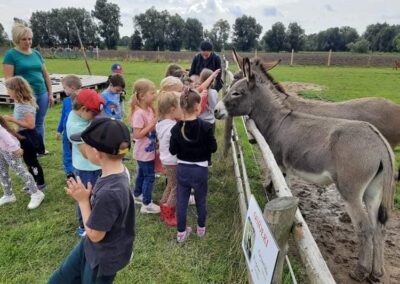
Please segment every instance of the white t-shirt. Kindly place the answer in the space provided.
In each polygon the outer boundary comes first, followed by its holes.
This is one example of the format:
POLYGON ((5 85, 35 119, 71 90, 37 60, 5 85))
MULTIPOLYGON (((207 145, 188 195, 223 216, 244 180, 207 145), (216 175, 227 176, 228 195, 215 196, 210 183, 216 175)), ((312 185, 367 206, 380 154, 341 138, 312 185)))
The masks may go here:
POLYGON ((171 134, 171 130, 174 125, 176 124, 176 120, 167 119, 163 119, 156 124, 156 130, 159 141, 159 145, 160 159, 163 165, 177 165, 177 159, 176 155, 172 155, 169 150, 171 134))

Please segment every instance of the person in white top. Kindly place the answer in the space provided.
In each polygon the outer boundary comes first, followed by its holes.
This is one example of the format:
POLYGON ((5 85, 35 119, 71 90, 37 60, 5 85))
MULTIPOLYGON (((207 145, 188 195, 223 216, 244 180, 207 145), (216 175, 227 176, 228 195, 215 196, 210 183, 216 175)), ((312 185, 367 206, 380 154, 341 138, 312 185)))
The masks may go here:
POLYGON ((44 194, 38 189, 35 181, 32 175, 30 174, 22 160, 23 150, 21 149, 19 139, 25 139, 23 137, 10 128, 4 118, 0 116, 0 181, 3 187, 4 194, 0 199, 0 206, 8 203, 12 203, 16 201, 16 198, 12 190, 11 179, 8 173, 9 166, 11 167, 23 181, 31 194, 31 199, 28 205, 28 209, 35 209, 40 205, 44 198, 44 194))
POLYGON ((156 130, 159 141, 159 149, 161 162, 166 169, 167 183, 165 190, 160 201, 161 217, 160 217, 168 226, 176 226, 176 188, 177 184, 176 179, 176 173, 177 159, 176 155, 172 155, 169 151, 171 132, 172 127, 176 124, 177 120, 181 119, 182 115, 179 104, 180 93, 176 92, 160 92, 159 98, 158 109, 159 115, 161 119, 156 125, 156 130))

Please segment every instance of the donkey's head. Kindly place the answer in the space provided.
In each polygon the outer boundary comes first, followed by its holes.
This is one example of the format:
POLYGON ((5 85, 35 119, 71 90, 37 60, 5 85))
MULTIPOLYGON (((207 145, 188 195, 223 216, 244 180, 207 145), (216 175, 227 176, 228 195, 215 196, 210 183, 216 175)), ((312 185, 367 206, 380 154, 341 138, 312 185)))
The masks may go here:
POLYGON ((255 103, 255 96, 252 95, 252 91, 256 86, 256 79, 254 74, 252 74, 250 60, 247 58, 243 58, 243 64, 244 78, 239 80, 230 88, 228 93, 224 97, 216 106, 214 114, 217 119, 223 119, 229 116, 234 116, 247 115, 251 112, 254 107, 255 103))

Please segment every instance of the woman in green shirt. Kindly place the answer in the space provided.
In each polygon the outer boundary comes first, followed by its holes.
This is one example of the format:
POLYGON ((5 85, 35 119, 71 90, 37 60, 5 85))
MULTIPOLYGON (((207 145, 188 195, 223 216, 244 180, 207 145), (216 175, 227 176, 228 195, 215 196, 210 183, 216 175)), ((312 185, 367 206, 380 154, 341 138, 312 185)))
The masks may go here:
POLYGON ((7 51, 4 56, 3 63, 3 72, 5 79, 18 75, 23 77, 28 81, 34 92, 38 108, 36 115, 36 123, 35 128, 39 134, 41 134, 44 141, 44 136, 45 132, 44 127, 44 122, 48 107, 53 105, 54 101, 52 91, 52 84, 48 73, 45 66, 43 58, 39 52, 31 48, 33 34, 31 29, 19 23, 15 23, 12 29, 12 36, 15 47, 7 51))

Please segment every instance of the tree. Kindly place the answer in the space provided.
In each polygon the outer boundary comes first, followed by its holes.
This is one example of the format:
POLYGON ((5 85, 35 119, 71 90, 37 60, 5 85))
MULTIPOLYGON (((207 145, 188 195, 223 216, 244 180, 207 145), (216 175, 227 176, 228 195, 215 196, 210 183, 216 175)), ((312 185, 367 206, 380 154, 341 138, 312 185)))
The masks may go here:
POLYGON ((140 32, 137 30, 136 29, 134 33, 131 37, 130 48, 132 50, 141 50, 143 46, 142 39, 140 32))
POLYGON ((66 47, 79 46, 79 40, 77 34, 77 28, 79 29, 79 33, 83 43, 86 46, 93 46, 98 45, 100 40, 97 34, 97 28, 89 12, 82 8, 63 8, 59 9, 53 9, 50 11, 37 11, 32 14, 30 20, 32 30, 34 35, 33 42, 33 46, 39 45, 44 46, 51 47, 59 45, 66 47))
POLYGON ((0 46, 4 46, 8 44, 9 42, 8 36, 4 29, 3 25, 0 22, 0 46))
POLYGON ((119 26, 122 26, 120 19, 120 9, 118 5, 113 3, 108 3, 107 0, 97 0, 95 6, 94 11, 92 11, 92 15, 100 21, 99 27, 100 35, 104 38, 105 44, 108 49, 116 49, 117 44, 120 37, 119 32, 119 26))
POLYGON ((361 38, 361 39, 355 42, 350 42, 352 43, 347 44, 347 47, 351 52, 356 53, 367 53, 369 50, 369 41, 363 38, 361 38))
POLYGON ((345 51, 349 50, 347 46, 348 46, 349 43, 356 43, 359 39, 359 35, 356 29, 348 26, 344 26, 339 29, 339 32, 341 36, 341 43, 340 50, 345 51))
POLYGON ((140 33, 144 42, 144 46, 145 50, 164 50, 166 46, 167 42, 167 38, 166 34, 168 22, 169 14, 166 10, 159 12, 153 7, 145 11, 145 13, 140 14, 134 17, 134 21, 135 27, 140 33))
POLYGON ((118 42, 118 46, 128 47, 130 45, 131 41, 131 37, 127 36, 123 36, 118 42))
POLYGON ((219 19, 214 25, 211 31, 207 31, 205 32, 206 36, 213 44, 215 51, 220 52, 225 46, 229 37, 230 30, 230 26, 227 20, 219 19))
POLYGON ((393 43, 394 48, 396 51, 400 51, 400 34, 399 34, 394 38, 393 43))
POLYGON ((185 22, 181 16, 177 14, 168 17, 168 22, 166 31, 167 43, 168 49, 172 51, 180 51, 183 45, 185 28, 185 22))
POLYGON ((302 27, 295 22, 294 23, 290 23, 287 29, 285 37, 287 44, 288 49, 290 50, 294 49, 296 51, 304 50, 303 49, 305 38, 305 33, 304 29, 300 28, 302 27))
POLYGON ((184 47, 188 50, 190 50, 195 51, 199 49, 200 44, 203 39, 203 26, 201 22, 195 18, 187 18, 186 22, 185 22, 184 43, 184 47))
POLYGON ((236 48, 241 51, 249 51, 257 46, 257 41, 262 31, 262 26, 256 22, 256 19, 250 16, 243 15, 242 17, 236 18, 235 23, 233 26, 233 43, 236 48))
POLYGON ((305 37, 304 50, 309 51, 317 51, 318 49, 318 36, 315 32, 314 34, 306 35, 305 37))
POLYGON ((263 44, 265 49, 269 51, 277 52, 285 50, 285 37, 286 39, 285 27, 283 23, 279 22, 276 22, 271 28, 271 30, 268 30, 265 34, 262 39, 263 44))

